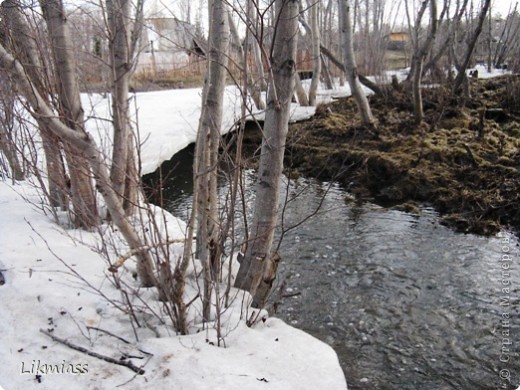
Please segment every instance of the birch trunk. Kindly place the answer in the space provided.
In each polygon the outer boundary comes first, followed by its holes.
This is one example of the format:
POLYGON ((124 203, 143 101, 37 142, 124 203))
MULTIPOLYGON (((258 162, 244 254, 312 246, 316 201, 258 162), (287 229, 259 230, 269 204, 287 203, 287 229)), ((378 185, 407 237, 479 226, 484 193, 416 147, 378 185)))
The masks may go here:
MULTIPOLYGON (((18 59, 23 63, 28 76, 33 82, 39 93, 43 96, 48 96, 42 81, 45 77, 44 68, 41 62, 36 42, 24 19, 19 3, 12 0, 7 0, 2 3, 2 13, 5 17, 4 22, 11 39, 11 50, 18 59)), ((67 210, 68 202, 65 168, 62 157, 62 152, 59 139, 52 134, 40 121, 38 125, 41 135, 46 164, 48 179, 49 202, 51 207, 58 207, 64 210, 67 210)), ((15 152, 12 157, 16 157, 15 152)))
POLYGON ((136 251, 138 274, 144 287, 150 287, 157 284, 153 273, 153 263, 149 254, 142 249, 143 245, 135 230, 125 215, 121 200, 111 185, 108 171, 103 161, 103 157, 94 141, 87 133, 78 131, 57 118, 50 107, 31 82, 20 63, 0 45, 0 67, 10 74, 22 94, 32 108, 31 114, 46 125, 48 129, 65 142, 74 146, 74 150, 82 150, 87 159, 102 195, 115 224, 119 229, 131 249, 136 251))
MULTIPOLYGON (((84 113, 81 105, 79 88, 76 76, 76 69, 73 55, 74 50, 69 31, 62 1, 58 0, 41 0, 40 4, 44 18, 46 22, 49 36, 51 41, 51 48, 57 76, 58 96, 60 107, 60 113, 64 116, 64 121, 68 127, 80 133, 85 133, 84 126, 84 113)), ((74 145, 66 145, 65 148, 67 164, 69 169, 72 195, 71 201, 76 218, 75 222, 77 226, 88 228, 96 226, 99 221, 94 189, 91 174, 85 153, 80 149, 76 149, 74 145)))
POLYGON ((131 18, 130 12, 131 0, 106 0, 107 9, 109 36, 109 45, 110 57, 113 127, 114 131, 112 160, 111 179, 115 190, 124 200, 124 208, 129 216, 134 212, 137 199, 138 184, 134 143, 132 139, 131 128, 129 120, 129 86, 132 67, 131 52, 130 48, 134 46, 131 40, 130 22, 131 18))
MULTIPOLYGON (((430 0, 430 27, 428 35, 422 45, 416 44, 418 45, 412 57, 412 67, 413 77, 412 86, 414 106, 414 119, 416 124, 420 124, 424 118, 424 114, 420 84, 422 77, 424 60, 431 49, 434 41, 437 29, 437 13, 436 0, 430 0)), ((420 19, 418 18, 415 28, 418 29, 420 24, 420 19)), ((422 13, 420 12, 420 17, 422 17, 422 13)), ((426 4, 427 0, 426 1, 422 4, 426 4)))
POLYGON ((344 62, 346 73, 346 77, 350 87, 352 95, 357 105, 363 125, 370 127, 374 127, 375 121, 367 98, 361 87, 359 80, 354 54, 353 39, 352 41, 351 9, 350 0, 339 0, 340 29, 341 31, 341 45, 344 57, 344 62))
MULTIPOLYGON (((237 50, 238 55, 238 59, 242 68, 242 70, 245 74, 247 81, 247 89, 251 95, 256 108, 260 110, 265 110, 266 106, 261 93, 261 87, 260 83, 254 83, 251 73, 248 68, 247 60, 245 54, 247 50, 245 50, 242 44, 239 36, 238 31, 234 23, 230 12, 228 12, 228 20, 231 36, 233 43, 237 50)), ((249 35, 249 32, 246 33, 249 35)))
POLYGON ((197 254, 203 265, 204 281, 203 308, 203 317, 205 321, 209 321, 210 317, 212 285, 220 272, 220 258, 217 258, 220 229, 217 180, 218 176, 218 155, 221 133, 223 102, 227 68, 230 35, 228 14, 223 0, 212 0, 209 4, 210 25, 209 42, 208 69, 204 88, 203 107, 197 140, 197 163, 194 171, 196 187, 198 192, 198 208, 197 254))
POLYGON ((309 104, 312 106, 316 105, 316 96, 319 84, 321 73, 321 59, 320 44, 319 15, 319 6, 320 2, 317 0, 309 0, 310 16, 310 22, 312 42, 312 50, 313 72, 311 83, 309 89, 309 104))
POLYGON ((255 210, 251 228, 250 241, 235 282, 235 286, 250 291, 253 296, 253 304, 256 308, 264 306, 271 288, 272 278, 266 279, 264 275, 276 254, 271 253, 278 212, 280 182, 283 168, 283 159, 289 119, 289 109, 293 93, 296 64, 296 52, 299 4, 297 0, 275 0, 277 28, 273 44, 272 59, 272 80, 268 94, 268 98, 260 160, 256 188, 255 210))
POLYGON ((460 92, 463 83, 466 76, 466 71, 468 68, 470 62, 477 42, 480 35, 482 31, 484 22, 488 11, 490 7, 491 0, 485 0, 480 13, 477 25, 474 32, 469 40, 468 45, 462 65, 458 70, 457 68, 458 73, 455 79, 453 87, 453 93, 456 94, 460 92))

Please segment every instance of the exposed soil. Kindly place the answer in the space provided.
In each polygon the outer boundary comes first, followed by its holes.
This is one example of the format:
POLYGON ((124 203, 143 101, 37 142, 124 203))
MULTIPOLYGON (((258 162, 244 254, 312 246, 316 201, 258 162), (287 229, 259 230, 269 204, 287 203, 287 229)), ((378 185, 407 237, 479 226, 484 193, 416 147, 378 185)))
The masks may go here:
MULTIPOLYGON (((292 125, 289 134, 285 160, 290 174, 301 174, 321 179, 338 181, 358 197, 413 212, 419 210, 418 204, 431 205, 441 213, 444 222, 459 231, 491 235, 504 226, 520 232, 520 76, 502 76, 487 80, 471 80, 471 97, 464 106, 444 88, 424 89, 423 94, 426 120, 420 126, 414 125, 410 92, 393 90, 385 97, 371 96, 370 103, 378 122, 376 130, 366 128, 361 125, 354 101, 350 98, 340 99, 326 107, 318 107, 317 115, 310 120, 292 125)), ((259 145, 260 132, 246 132, 246 145, 259 145)))

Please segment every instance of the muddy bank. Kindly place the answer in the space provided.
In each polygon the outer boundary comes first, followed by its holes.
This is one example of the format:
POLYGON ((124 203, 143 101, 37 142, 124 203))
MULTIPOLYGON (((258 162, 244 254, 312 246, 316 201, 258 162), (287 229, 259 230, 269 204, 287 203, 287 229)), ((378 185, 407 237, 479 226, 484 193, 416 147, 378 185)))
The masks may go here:
MULTIPOLYGON (((299 174, 340 182, 350 191, 360 198, 414 212, 419 203, 431 205, 441 213, 444 222, 459 231, 491 235, 504 226, 520 232, 520 76, 504 76, 493 79, 471 81, 471 97, 464 106, 450 96, 449 91, 439 88, 426 89, 423 94, 426 120, 421 126, 414 125, 412 104, 408 92, 395 90, 385 97, 371 97, 370 103, 378 122, 377 130, 365 129, 360 123, 355 104, 351 98, 341 99, 326 107, 319 107, 318 113, 313 119, 290 126, 285 161, 289 175, 299 174)), ((260 132, 248 131, 245 143, 253 150, 260 142, 260 132)))

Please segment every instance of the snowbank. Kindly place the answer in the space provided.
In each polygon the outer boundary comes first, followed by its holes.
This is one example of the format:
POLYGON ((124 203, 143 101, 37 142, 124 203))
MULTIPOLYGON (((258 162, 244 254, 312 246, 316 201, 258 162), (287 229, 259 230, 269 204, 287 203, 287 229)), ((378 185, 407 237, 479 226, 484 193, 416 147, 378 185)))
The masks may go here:
MULTIPOLYGON (((134 299, 133 304, 142 327, 133 330, 128 316, 109 304, 108 299, 121 304, 121 295, 110 281, 107 262, 98 252, 102 248, 99 234, 74 230, 56 224, 41 209, 41 196, 26 183, 12 187, 5 182, 0 182, 0 268, 6 283, 0 286, 0 330, 2 349, 0 356, 0 386, 7 390, 26 389, 111 389, 122 384, 124 389, 281 389, 346 389, 346 383, 335 353, 329 346, 275 318, 269 318, 249 328, 240 320, 244 293, 235 291, 235 302, 223 315, 223 332, 225 347, 217 347, 216 330, 203 331, 186 336, 176 336, 170 327, 163 325, 144 308, 141 301, 134 299), (118 360, 124 357, 145 370, 144 375, 137 375, 128 368, 110 363, 74 350, 49 338, 40 329, 76 345, 118 360), (111 335, 127 340, 128 344, 111 335), (54 373, 42 373, 52 369, 54 373)), ((141 290, 140 294, 160 317, 167 318, 153 292, 141 290)), ((164 224, 174 235, 182 235, 185 225, 168 214, 164 224)), ((120 270, 130 289, 140 290, 131 276, 133 264, 120 270)), ((105 225, 99 230, 108 243, 115 242, 118 249, 117 234, 105 225)), ((115 258, 109 244, 108 254, 115 258)), ((192 323, 192 330, 200 325, 192 323)), ((195 294, 193 288, 187 294, 195 294)))
MULTIPOLYGON (((146 174, 155 171, 164 161, 168 160, 176 153, 195 141, 201 110, 201 88, 135 93, 131 105, 133 112, 134 127, 138 129, 141 159, 141 173, 146 174)), ((83 94, 81 98, 86 111, 88 131, 94 135, 97 141, 105 151, 107 161, 110 161, 111 128, 110 121, 110 97, 97 94, 83 94)), ((224 103, 222 133, 228 133, 240 119, 240 107, 241 101, 240 90, 232 85, 225 89, 225 99, 224 103)), ((351 92, 347 85, 330 90, 319 90, 318 95, 318 102, 323 103, 331 102, 334 97, 348 96, 351 92)), ((291 122, 308 119, 314 115, 315 107, 302 107, 292 102, 291 107, 291 122)), ((265 117, 265 112, 254 109, 252 103, 249 102, 248 118, 263 121, 265 117)))

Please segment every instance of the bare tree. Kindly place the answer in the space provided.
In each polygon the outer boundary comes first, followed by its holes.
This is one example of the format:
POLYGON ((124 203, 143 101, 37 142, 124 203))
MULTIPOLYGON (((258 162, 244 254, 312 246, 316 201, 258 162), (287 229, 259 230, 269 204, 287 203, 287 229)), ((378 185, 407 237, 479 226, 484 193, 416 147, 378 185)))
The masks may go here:
POLYGON ((218 152, 219 148, 225 83, 226 77, 230 36, 228 13, 224 1, 220 0, 211 0, 209 4, 210 25, 209 34, 209 49, 207 73, 204 87, 201 117, 197 137, 194 167, 194 182, 198 193, 196 197, 197 205, 197 249, 196 253, 203 265, 204 276, 203 317, 205 321, 209 321, 210 315, 211 291, 212 285, 220 271, 220 258, 217 258, 220 231, 219 220, 217 179, 218 173, 218 152))
MULTIPOLYGON (((40 123, 66 144, 66 148, 72 153, 78 153, 70 156, 80 161, 83 157, 86 164, 82 168, 89 172, 88 179, 92 176, 96 179, 97 183, 114 223, 119 229, 138 259, 137 270, 143 286, 151 287, 156 284, 153 268, 153 262, 149 254, 143 248, 142 243, 135 230, 125 215, 121 198, 114 190, 101 152, 89 134, 84 130, 81 106, 77 104, 79 96, 74 78, 70 75, 63 75, 62 88, 71 83, 71 88, 66 95, 70 100, 60 113, 60 117, 56 116, 52 108, 41 94, 20 63, 0 45, 0 67, 10 76, 18 91, 26 100, 30 108, 30 113, 40 123), (64 117, 65 113, 72 117, 64 117), (69 76, 73 79, 65 80, 69 76)), ((71 48, 67 43, 67 37, 63 41, 59 40, 68 34, 68 30, 61 24, 65 21, 62 5, 54 0, 48 0, 41 8, 58 6, 58 9, 48 9, 44 12, 50 11, 46 16, 52 25, 53 18, 57 18, 57 26, 53 36, 56 40, 53 45, 56 49, 65 51, 64 55, 72 52, 71 48)), ((65 61, 64 70, 73 72, 75 68, 72 64, 65 61)), ((88 223, 93 223, 94 217, 97 221, 97 212, 93 212, 88 223)), ((80 196, 77 192, 73 192, 71 197, 80 196)), ((54 54, 60 59, 60 55, 54 54)))
MULTIPOLYGON (((247 88, 252 98, 256 108, 263 110, 266 108, 261 92, 261 81, 254 82, 252 75, 248 66, 248 62, 246 56, 248 50, 247 45, 245 49, 240 39, 237 28, 234 22, 230 12, 228 12, 228 18, 233 47, 235 47, 237 52, 241 70, 245 75, 247 83, 247 88)), ((246 38, 244 42, 249 42, 250 29, 246 29, 246 38)), ((261 64, 257 64, 260 68, 261 64)))
POLYGON ((15 134, 14 113, 15 98, 9 81, 4 74, 0 74, 0 81, 0 152, 4 155, 11 172, 11 177, 15 180, 24 180, 25 174, 19 159, 14 138, 15 134))
POLYGON ((296 47, 299 5, 297 0, 275 0, 275 16, 274 23, 276 32, 271 51, 271 70, 272 78, 269 89, 261 152, 256 189, 255 209, 251 229, 250 239, 245 256, 242 261, 234 286, 250 291, 253 296, 253 305, 257 307, 263 307, 270 291, 278 258, 277 254, 271 252, 278 214, 279 193, 283 162, 285 143, 288 130, 289 108, 293 93, 296 61, 296 47))
MULTIPOLYGON (((137 201, 138 187, 135 144, 129 118, 129 85, 132 72, 132 58, 139 36, 132 35, 133 31, 139 31, 142 24, 142 9, 138 8, 138 13, 132 30, 131 0, 106 0, 107 11, 110 60, 113 121, 114 136, 113 141, 111 178, 115 191, 125 199, 124 208, 128 214, 132 214, 137 201)), ((142 7, 141 0, 137 5, 142 7)))
POLYGON ((341 39, 342 48, 344 57, 344 61, 347 78, 352 94, 356 102, 362 121, 365 126, 371 127, 375 126, 375 120, 371 111, 368 100, 361 87, 359 80, 355 59, 353 41, 352 36, 353 32, 351 20, 351 7, 350 0, 339 0, 339 15, 340 19, 341 39))
MULTIPOLYGON (((73 49, 62 0, 41 0, 40 4, 47 27, 51 43, 51 49, 53 56, 56 73, 60 76, 56 78, 60 110, 66 124, 70 128, 84 134, 84 112, 81 104, 79 87, 76 74, 76 67, 73 55, 73 49)), ((95 195, 90 169, 85 155, 82 150, 75 150, 75 145, 65 145, 67 164, 69 169, 74 212, 80 225, 88 228, 96 226, 99 220, 95 195)))
POLYGON ((419 29, 421 24, 421 20, 428 4, 428 0, 424 0, 415 23, 415 34, 416 38, 415 49, 412 58, 412 70, 411 70, 413 79, 412 83, 412 87, 414 106, 414 118, 416 125, 422 122, 424 118, 424 114, 420 84, 422 77, 424 60, 429 52, 434 42, 437 30, 437 11, 436 0, 429 0, 430 8, 430 27, 427 35, 421 45, 419 42, 419 29))
POLYGON ((486 16, 490 6, 491 0, 484 0, 475 29, 469 38, 466 51, 465 52, 461 66, 457 66, 457 71, 458 73, 455 79, 454 84, 452 89, 455 95, 456 94, 460 93, 462 84, 467 77, 466 75, 466 71, 468 68, 478 39, 482 31, 486 16))
POLYGON ((312 51, 313 73, 309 90, 309 104, 312 106, 316 105, 316 94, 318 89, 321 73, 320 31, 319 26, 319 20, 320 0, 308 0, 308 5, 310 14, 310 22, 312 42, 312 51))
MULTIPOLYGON (((2 3, 3 22, 10 38, 10 49, 22 63, 28 75, 33 81, 40 94, 50 99, 46 90, 48 90, 43 81, 47 78, 40 57, 41 53, 38 49, 36 39, 35 32, 30 30, 27 20, 18 3, 11 0, 7 0, 2 3)), ((38 124, 40 129, 47 170, 49 202, 52 207, 58 207, 64 210, 67 209, 68 200, 67 191, 65 169, 62 157, 62 153, 59 139, 46 129, 41 120, 38 124)), ((14 102, 14 93, 5 88, 3 93, 5 122, 6 129, 13 120, 14 102)), ((16 157, 15 147, 10 147, 5 149, 10 160, 16 157)), ((3 143, 8 144, 8 134, 6 130, 3 143)))
POLYGON ((518 3, 516 3, 513 9, 510 8, 508 15, 503 26, 493 58, 493 63, 495 67, 502 67, 506 61, 506 58, 510 55, 512 50, 518 45, 518 38, 520 30, 520 16, 517 11, 518 7, 518 3))

